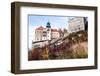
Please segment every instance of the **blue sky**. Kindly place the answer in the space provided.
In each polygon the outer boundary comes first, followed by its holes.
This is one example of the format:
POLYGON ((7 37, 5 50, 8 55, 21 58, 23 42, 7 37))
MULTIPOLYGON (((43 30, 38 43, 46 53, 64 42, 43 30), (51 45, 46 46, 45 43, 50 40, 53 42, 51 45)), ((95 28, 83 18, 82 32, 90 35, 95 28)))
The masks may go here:
POLYGON ((39 15, 41 16, 35 15, 29 15, 28 19, 29 17, 29 25, 32 26, 44 26, 45 27, 47 22, 49 21, 51 25, 51 28, 62 28, 60 29, 66 28, 67 30, 68 22, 68 17, 60 16, 45 16, 39 15))

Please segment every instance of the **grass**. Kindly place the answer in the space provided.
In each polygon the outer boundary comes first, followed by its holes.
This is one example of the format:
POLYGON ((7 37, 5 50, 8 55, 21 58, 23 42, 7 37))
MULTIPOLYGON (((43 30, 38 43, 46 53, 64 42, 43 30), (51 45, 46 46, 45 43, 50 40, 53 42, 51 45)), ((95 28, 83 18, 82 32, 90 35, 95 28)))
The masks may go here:
POLYGON ((73 48, 72 54, 72 58, 87 58, 88 56, 87 50, 83 49, 85 48, 81 46, 77 46, 74 50, 73 48))

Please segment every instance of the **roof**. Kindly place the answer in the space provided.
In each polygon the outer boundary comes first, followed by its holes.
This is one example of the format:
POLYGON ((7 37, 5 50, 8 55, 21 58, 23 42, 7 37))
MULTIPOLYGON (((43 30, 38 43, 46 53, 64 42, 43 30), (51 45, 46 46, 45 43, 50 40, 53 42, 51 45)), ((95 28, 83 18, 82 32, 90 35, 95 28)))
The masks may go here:
POLYGON ((46 29, 44 27, 40 26, 37 28, 35 29, 37 30, 41 30, 46 29))
POLYGON ((52 32, 58 32, 58 30, 56 29, 51 29, 52 32))
MULTIPOLYGON (((36 28, 36 30, 42 30, 47 29, 42 26, 38 26, 40 27, 36 28)), ((52 32, 58 32, 58 30, 56 29, 51 29, 52 32)))

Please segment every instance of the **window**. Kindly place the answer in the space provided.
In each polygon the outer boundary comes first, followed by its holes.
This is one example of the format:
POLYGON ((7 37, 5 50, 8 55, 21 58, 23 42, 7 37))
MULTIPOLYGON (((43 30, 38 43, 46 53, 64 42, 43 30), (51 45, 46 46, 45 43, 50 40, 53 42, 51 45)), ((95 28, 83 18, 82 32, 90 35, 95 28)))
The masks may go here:
POLYGON ((43 36, 45 37, 47 33, 46 31, 43 31, 43 36))
POLYGON ((47 31, 50 31, 50 29, 47 29, 47 31))

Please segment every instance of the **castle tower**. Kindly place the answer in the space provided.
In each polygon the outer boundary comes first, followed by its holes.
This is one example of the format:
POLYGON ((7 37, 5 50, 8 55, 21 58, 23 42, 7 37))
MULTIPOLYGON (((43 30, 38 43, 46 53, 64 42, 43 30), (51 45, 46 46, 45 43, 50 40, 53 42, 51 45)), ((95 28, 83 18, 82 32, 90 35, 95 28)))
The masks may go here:
POLYGON ((46 26, 47 36, 47 40, 51 40, 51 27, 50 22, 47 22, 46 26))

